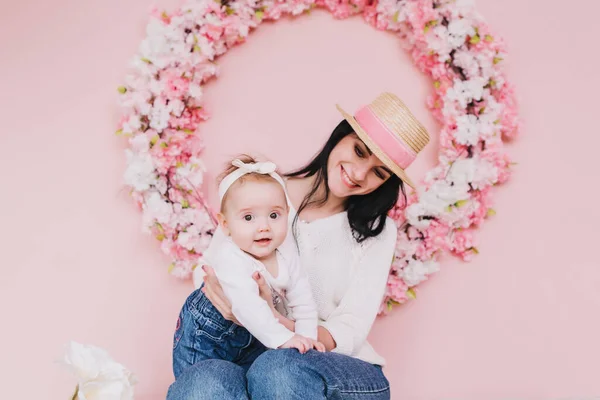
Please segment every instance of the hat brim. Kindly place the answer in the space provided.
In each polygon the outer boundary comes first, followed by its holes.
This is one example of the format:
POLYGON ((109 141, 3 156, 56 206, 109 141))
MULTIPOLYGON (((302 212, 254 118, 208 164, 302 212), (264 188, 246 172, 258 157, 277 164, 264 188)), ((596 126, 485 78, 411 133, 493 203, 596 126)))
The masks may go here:
POLYGON ((379 146, 373 142, 367 133, 363 129, 353 116, 344 111, 339 105, 336 105, 337 109, 351 126, 357 135, 378 158, 396 175, 409 186, 415 190, 415 185, 407 174, 404 169, 400 168, 397 164, 393 162, 379 146))

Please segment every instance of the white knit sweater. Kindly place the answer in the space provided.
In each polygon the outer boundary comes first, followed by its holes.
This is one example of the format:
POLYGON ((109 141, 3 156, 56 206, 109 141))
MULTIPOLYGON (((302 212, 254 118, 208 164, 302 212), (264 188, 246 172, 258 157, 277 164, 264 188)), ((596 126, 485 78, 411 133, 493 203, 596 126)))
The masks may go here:
MULTIPOLYGON (((367 239, 360 244, 353 238, 346 211, 307 223, 298 220, 297 237, 302 265, 308 277, 317 307, 320 324, 330 332, 336 343, 335 352, 354 357, 373 364, 384 365, 385 361, 371 346, 366 339, 375 319, 385 292, 386 284, 393 257, 397 235, 397 228, 392 218, 387 218, 385 228, 381 234, 376 237, 367 239)), ((202 283, 202 268, 196 268, 194 278, 196 288, 202 283)))
POLYGON ((397 235, 397 228, 392 218, 387 218, 385 228, 381 234, 376 237, 367 239, 360 244, 353 238, 346 211, 307 223, 299 221, 297 238, 303 267, 307 273, 318 311, 320 324, 330 332, 338 346, 333 351, 360 359, 373 364, 384 365, 385 360, 375 352, 366 339, 375 319, 385 292, 386 284, 393 257, 397 235))

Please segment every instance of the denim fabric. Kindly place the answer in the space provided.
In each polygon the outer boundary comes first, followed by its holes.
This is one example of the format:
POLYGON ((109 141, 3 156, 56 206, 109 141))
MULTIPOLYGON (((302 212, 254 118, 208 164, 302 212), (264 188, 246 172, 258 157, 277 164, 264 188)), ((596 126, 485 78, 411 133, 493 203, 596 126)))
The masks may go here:
POLYGON ((185 370, 170 387, 166 400, 211 400, 215 399, 256 400, 389 400, 391 395, 388 381, 379 367, 351 357, 330 352, 322 353, 312 350, 305 354, 300 354, 296 349, 282 349, 263 352, 253 363, 247 372, 241 367, 231 362, 220 360, 208 360, 200 362, 185 370))
POLYGON ((267 349, 245 329, 225 319, 202 292, 198 289, 191 294, 185 302, 178 317, 173 344, 173 371, 176 379, 188 368, 206 360, 220 360, 232 362, 247 371, 252 362, 267 349))

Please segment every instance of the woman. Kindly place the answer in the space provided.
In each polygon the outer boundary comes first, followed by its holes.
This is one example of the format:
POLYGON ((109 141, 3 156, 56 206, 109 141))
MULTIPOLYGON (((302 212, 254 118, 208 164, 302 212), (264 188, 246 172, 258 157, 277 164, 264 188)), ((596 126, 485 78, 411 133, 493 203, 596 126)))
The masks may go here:
MULTIPOLYGON (((426 130, 394 94, 383 93, 367 106, 360 109, 353 117, 337 107, 345 118, 335 129, 323 148, 308 165, 288 175, 287 184, 290 197, 295 209, 294 230, 303 266, 307 272, 319 314, 318 340, 325 345, 327 352, 323 353, 312 350, 304 355, 293 349, 266 350, 257 341, 246 344, 254 347, 253 356, 238 365, 219 360, 207 360, 193 365, 179 374, 169 390, 168 400, 233 399, 361 399, 377 400, 390 398, 389 384, 382 371, 385 360, 376 353, 366 340, 382 300, 397 238, 397 226, 386 215, 397 202, 400 194, 405 197, 404 184, 414 187, 405 170, 429 141, 426 130)), ((215 341, 239 328, 211 267, 205 267, 203 291, 208 299, 203 307, 210 307, 219 318, 217 326, 212 326, 215 341)), ((262 296, 271 305, 270 293, 261 276, 255 276, 262 296)), ((294 323, 273 309, 274 315, 292 331, 294 323)))

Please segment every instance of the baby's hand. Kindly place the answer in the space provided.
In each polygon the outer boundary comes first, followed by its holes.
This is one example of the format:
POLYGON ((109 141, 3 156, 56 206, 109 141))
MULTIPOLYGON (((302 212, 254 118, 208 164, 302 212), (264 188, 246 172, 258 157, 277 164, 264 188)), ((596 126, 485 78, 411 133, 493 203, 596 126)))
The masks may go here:
POLYGON ((313 343, 312 345, 311 339, 305 337, 301 335, 295 334, 292 338, 280 346, 278 348, 296 348, 300 353, 304 354, 309 350, 313 348, 313 343))
POLYGON ((278 348, 296 348, 299 352, 303 354, 310 350, 314 348, 315 349, 320 352, 324 352, 326 351, 325 347, 322 343, 312 339, 305 337, 301 335, 295 334, 292 338, 278 348))
POLYGON ((326 352, 326 349, 324 344, 316 340, 311 339, 307 339, 311 342, 312 348, 320 352, 326 352))

